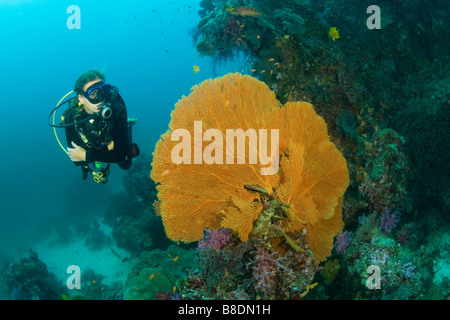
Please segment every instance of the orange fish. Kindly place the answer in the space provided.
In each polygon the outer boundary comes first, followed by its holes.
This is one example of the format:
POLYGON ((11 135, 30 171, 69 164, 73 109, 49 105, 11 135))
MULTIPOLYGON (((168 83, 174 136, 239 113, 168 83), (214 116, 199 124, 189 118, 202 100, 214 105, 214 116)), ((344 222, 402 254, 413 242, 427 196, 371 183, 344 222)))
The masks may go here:
POLYGON ((264 14, 263 13, 254 8, 250 7, 242 6, 235 8, 231 7, 233 6, 228 5, 226 10, 230 12, 232 15, 241 16, 249 16, 256 17, 261 16, 264 14))
POLYGON ((250 72, 255 72, 257 70, 255 69, 251 69, 250 72))
POLYGON ((179 257, 180 256, 176 256, 172 261, 177 261, 177 260, 179 257))
POLYGON ((225 276, 228 277, 228 273, 226 267, 225 270, 225 276))
POLYGON ((151 275, 148 280, 152 280, 154 278, 154 274, 151 274, 151 275))
POLYGON ((173 286, 173 293, 176 293, 176 286, 173 286))
POLYGON ((267 70, 263 70, 259 73, 265 73, 266 71, 267 70))
POLYGON ((274 61, 274 58, 271 58, 266 61, 274 61))

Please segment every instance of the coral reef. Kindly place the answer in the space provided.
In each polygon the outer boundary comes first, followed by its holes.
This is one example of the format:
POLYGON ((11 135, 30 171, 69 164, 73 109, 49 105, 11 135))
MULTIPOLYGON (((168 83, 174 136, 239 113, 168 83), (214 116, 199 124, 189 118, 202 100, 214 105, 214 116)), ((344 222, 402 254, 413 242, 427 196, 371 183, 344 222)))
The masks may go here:
MULTIPOLYGON (((306 103, 288 103, 281 109, 274 95, 263 83, 251 77, 238 74, 230 74, 221 78, 206 81, 194 88, 192 93, 178 102, 173 112, 169 130, 157 144, 152 165, 151 177, 158 185, 159 211, 168 237, 176 241, 195 241, 201 238, 206 227, 216 230, 222 227, 231 228, 244 242, 253 237, 280 238, 285 244, 296 249, 296 242, 289 233, 306 233, 309 247, 313 250, 316 263, 325 259, 331 253, 333 237, 342 230, 341 209, 343 195, 348 185, 348 174, 345 159, 329 139, 325 123, 315 112, 312 106, 306 103), (193 133, 195 119, 202 119, 201 133, 213 128, 223 132, 230 128, 239 128, 244 131, 251 129, 278 129, 280 134, 279 152, 281 156, 278 174, 262 175, 260 165, 251 161, 249 151, 252 146, 246 146, 245 160, 234 154, 233 164, 214 163, 210 164, 204 162, 192 165, 177 165, 171 159, 176 143, 169 138, 178 127, 193 133), (274 229, 273 225, 278 225, 279 230, 274 229)), ((218 145, 221 153, 226 154, 229 147, 222 144, 218 145)), ((188 153, 186 162, 200 161, 188 153)), ((193 141, 189 141, 189 147, 196 148, 193 141)), ((198 150, 203 154, 207 148, 198 150)))
MULTIPOLYGON (((448 58, 450 42, 442 40, 449 30, 448 3, 441 1, 377 1, 382 10, 381 31, 366 28, 368 2, 320 0, 200 0, 200 22, 192 33, 198 54, 212 57, 215 65, 243 55, 247 62, 240 73, 206 81, 193 88, 192 93, 178 102, 172 114, 169 129, 158 142, 153 156, 144 154, 135 159, 123 182, 124 190, 111 198, 103 221, 113 229, 112 239, 104 234, 96 220, 91 225, 81 220, 68 229, 64 221, 52 223, 61 243, 69 243, 77 236, 85 237, 85 245, 96 251, 107 246, 113 241, 131 254, 122 261, 134 265, 125 286, 105 286, 101 275, 92 270, 84 270, 81 294, 68 297, 34 252, 4 270, 3 279, 13 299, 290 299, 449 299, 450 285, 449 236, 450 214, 450 154, 448 150, 450 111, 450 76, 448 58), (279 129, 279 155, 268 149, 270 164, 277 164, 278 171, 268 175, 269 166, 253 160, 250 155, 256 144, 249 130, 279 129), (232 154, 232 163, 226 163, 229 139, 216 133, 238 128, 246 133, 245 154, 232 154), (180 144, 171 138, 178 128, 190 133, 190 149, 178 148, 180 144), (368 288, 369 267, 380 268, 380 289, 368 288), (185 164, 175 164, 171 157, 182 153, 185 164), (339 29, 340 38, 329 37, 330 27, 339 29), (209 162, 195 154, 195 150, 215 160, 209 162), (183 243, 198 241, 197 247, 183 243), (195 155, 184 156, 188 149, 195 155), (197 129, 202 145, 196 140, 197 129)), ((270 135, 266 141, 270 145, 276 138, 270 135)))
POLYGON ((347 288, 352 288, 357 294, 355 297, 361 298, 398 300, 416 299, 420 298, 429 288, 432 280, 432 263, 431 254, 423 245, 415 252, 397 242, 390 236, 384 233, 380 233, 380 229, 373 229, 371 240, 360 242, 353 242, 349 247, 344 256, 343 262, 348 276, 344 279, 354 283, 347 283, 347 288), (372 265, 376 266, 380 268, 380 290, 369 290, 367 287, 367 268, 372 265))
MULTIPOLYGON (((173 240, 186 242, 200 240, 200 264, 204 272, 198 275, 196 287, 203 288, 198 283, 206 282, 209 289, 193 296, 220 298, 243 296, 256 298, 258 294, 268 299, 285 299, 301 294, 311 282, 316 265, 330 255, 333 245, 333 238, 343 227, 341 212, 343 195, 348 185, 348 173, 345 160, 334 144, 330 142, 325 123, 315 112, 311 104, 301 102, 287 103, 282 109, 269 88, 261 82, 251 77, 238 74, 229 74, 221 78, 206 81, 194 88, 192 93, 178 102, 173 112, 169 130, 157 144, 153 159, 151 176, 157 184, 158 196, 157 209, 162 218, 167 236, 173 240), (179 128, 195 134, 195 119, 202 119, 201 134, 213 129, 223 132, 230 128, 239 128, 244 131, 254 128, 258 130, 267 128, 279 130, 279 167, 272 175, 261 175, 261 165, 250 160, 251 145, 246 147, 246 155, 234 154, 232 164, 198 162, 199 158, 188 153, 186 163, 197 162, 193 165, 174 163, 172 156, 176 143, 169 137, 179 128), (237 239, 229 243, 229 232, 219 228, 230 228, 237 239), (251 279, 251 286, 239 282, 246 278, 251 279), (222 290, 210 290, 218 285, 222 290), (223 272, 227 278, 223 284, 223 272)), ((219 153, 226 154, 230 147, 218 143, 219 153)), ((187 145, 193 150, 196 146, 192 139, 187 145)), ((211 146, 207 146, 199 149, 202 155, 211 146)))
POLYGON ((20 260, 12 264, 4 271, 2 276, 13 300, 58 300, 62 299, 61 296, 65 291, 53 273, 49 273, 45 264, 38 257, 37 253, 30 249, 28 253, 28 257, 20 259, 20 260))
POLYGON ((224 243, 222 241, 220 250, 213 246, 205 246, 211 239, 222 238, 221 234, 231 232, 225 228, 217 231, 207 230, 205 237, 201 240, 196 254, 199 268, 196 272, 192 272, 182 285, 180 294, 182 299, 287 299, 304 295, 316 271, 313 254, 307 246, 306 237, 300 236, 296 239, 303 250, 297 251, 291 250, 277 251, 275 242, 271 244, 264 243, 262 238, 250 239, 246 242, 242 242, 237 236, 233 236, 224 243))
POLYGON ((165 297, 173 299, 176 294, 179 294, 179 283, 195 268, 193 254, 193 250, 187 250, 175 245, 171 245, 166 251, 158 249, 150 251, 143 251, 136 262, 134 263, 132 272, 128 275, 128 279, 123 292, 123 298, 126 300, 154 300, 158 298, 165 297))

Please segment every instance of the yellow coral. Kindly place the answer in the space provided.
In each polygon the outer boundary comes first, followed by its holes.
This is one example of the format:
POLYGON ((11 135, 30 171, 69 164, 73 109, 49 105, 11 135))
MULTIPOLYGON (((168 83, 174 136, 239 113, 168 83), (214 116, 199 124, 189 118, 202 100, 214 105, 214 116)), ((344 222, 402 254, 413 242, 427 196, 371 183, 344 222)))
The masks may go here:
POLYGON ((323 269, 319 272, 323 275, 324 279, 324 282, 329 285, 330 284, 334 281, 339 272, 340 268, 339 260, 337 259, 332 259, 334 260, 329 260, 325 263, 323 269))
MULTIPOLYGON (((287 103, 283 108, 271 90, 262 82, 250 76, 244 76, 236 73, 212 80, 207 80, 193 88, 189 97, 184 97, 176 104, 168 130, 157 143, 153 159, 151 177, 158 185, 159 210, 169 239, 189 242, 199 240, 205 227, 217 230, 221 227, 231 228, 244 242, 248 239, 254 223, 263 209, 259 195, 246 189, 243 185, 254 185, 262 187, 276 199, 288 205, 286 231, 306 231, 308 243, 314 253, 316 264, 324 259, 331 253, 333 237, 343 229, 341 213, 343 195, 349 183, 348 173, 345 160, 334 144, 330 142, 325 122, 315 112, 311 104, 301 102, 287 103), (210 129, 217 129, 224 133, 229 129, 279 130, 280 169, 273 175, 261 175, 261 165, 249 161, 250 143, 246 143, 245 160, 234 154, 234 164, 208 164, 191 155, 191 164, 174 164, 171 160, 171 154, 178 141, 171 141, 171 135, 177 129, 184 128, 193 135, 195 121, 201 121, 201 134, 210 129)), ((227 143, 219 144, 225 155, 227 143)), ((200 150, 210 152, 204 142, 200 150)), ((196 147, 193 138, 190 142, 192 151, 196 147)))

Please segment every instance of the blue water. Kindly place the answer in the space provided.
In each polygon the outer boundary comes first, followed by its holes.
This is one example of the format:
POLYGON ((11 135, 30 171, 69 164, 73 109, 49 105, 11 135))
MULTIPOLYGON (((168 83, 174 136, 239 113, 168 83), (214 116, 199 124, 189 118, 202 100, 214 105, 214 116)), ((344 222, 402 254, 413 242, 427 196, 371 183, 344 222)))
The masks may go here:
MULTIPOLYGON (((0 111, 0 148, 2 156, 0 163, 0 259, 20 257, 28 248, 45 235, 45 226, 56 220, 69 224, 77 217, 87 218, 101 215, 111 194, 122 188, 121 177, 123 172, 114 164, 108 185, 97 185, 92 180, 82 181, 80 168, 75 167, 57 143, 52 128, 47 125, 47 117, 60 99, 73 88, 76 80, 80 74, 89 69, 104 70, 108 82, 118 87, 127 105, 128 114, 138 116, 138 124, 134 126, 133 137, 144 153, 152 153, 159 136, 167 130, 171 111, 181 95, 188 95, 192 86, 208 78, 239 70, 240 61, 221 66, 215 70, 212 59, 199 57, 195 49, 189 31, 199 22, 198 1, 192 0, 176 1, 89 1, 85 0, 67 1, 56 0, 8 1, 1 0, 0 5, 0 111), (67 22, 72 13, 66 13, 68 6, 76 4, 81 10, 81 29, 68 29, 67 22), (201 70, 197 75, 192 70, 193 65, 199 65, 201 70)), ((57 128, 57 132, 65 148, 64 130, 57 128)))

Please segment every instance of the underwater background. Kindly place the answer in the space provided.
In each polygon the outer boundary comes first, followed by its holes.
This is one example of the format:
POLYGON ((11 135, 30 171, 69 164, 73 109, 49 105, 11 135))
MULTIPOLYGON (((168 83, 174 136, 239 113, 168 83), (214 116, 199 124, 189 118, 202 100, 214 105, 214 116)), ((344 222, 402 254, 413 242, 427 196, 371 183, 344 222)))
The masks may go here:
MULTIPOLYGON (((450 285, 449 186, 450 86, 448 29, 450 1, 385 1, 273 0, 109 1, 0 0, 0 73, 1 147, 0 299, 380 299, 449 299, 450 285), (346 160, 347 188, 333 198, 335 214, 344 223, 338 228, 324 227, 317 240, 305 228, 283 229, 295 224, 279 199, 258 188, 259 212, 272 213, 266 233, 245 234, 232 222, 204 224, 204 238, 193 241, 167 226, 164 199, 155 183, 167 179, 167 168, 157 163, 151 180, 152 161, 156 143, 167 130, 176 101, 191 93, 191 88, 207 79, 221 77, 231 72, 248 75, 264 83, 262 101, 276 97, 281 106, 294 101, 309 101, 328 127, 329 138, 346 160), (117 86, 126 103, 129 116, 136 116, 139 122, 133 128, 133 139, 142 151, 130 170, 123 171, 113 164, 108 184, 96 184, 92 179, 82 180, 81 172, 62 151, 46 118, 62 97, 72 89, 79 75, 90 68, 105 72, 107 82, 117 86), (67 269, 72 264, 81 268, 81 289, 70 289, 67 269), (70 29, 67 24, 73 12, 66 10, 74 4, 81 9, 81 29, 70 29), (381 28, 369 29, 368 18, 376 11, 366 11, 371 4, 380 7, 381 28), (326 251, 319 243, 328 238, 326 251), (381 287, 369 289, 372 280, 381 287)), ((203 190, 201 183, 189 185, 193 195, 203 190)), ((224 102, 227 107, 238 96, 248 93, 239 91, 224 102)), ((55 130, 65 147, 64 129, 55 130)), ((169 192, 184 194, 175 184, 169 192)), ((255 218, 246 224, 257 227, 260 221, 255 218)), ((214 93, 204 99, 213 105, 214 93)), ((283 176, 295 176, 295 167, 283 176)), ((185 203, 188 220, 191 204, 185 203)), ((221 188, 211 190, 220 196, 221 188)))

